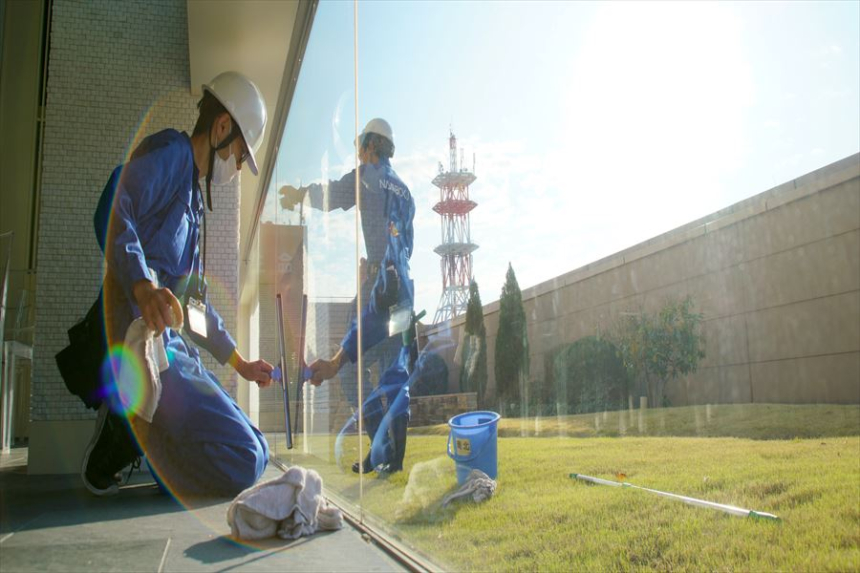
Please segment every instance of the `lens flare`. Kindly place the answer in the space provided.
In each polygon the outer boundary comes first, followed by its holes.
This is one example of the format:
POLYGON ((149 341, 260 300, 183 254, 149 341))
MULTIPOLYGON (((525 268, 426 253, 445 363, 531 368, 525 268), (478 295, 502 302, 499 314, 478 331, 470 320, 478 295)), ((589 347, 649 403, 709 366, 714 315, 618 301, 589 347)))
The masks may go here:
POLYGON ((133 412, 137 411, 143 402, 146 390, 145 371, 138 356, 121 344, 115 344, 109 349, 103 368, 103 383, 106 376, 110 376, 112 383, 103 386, 114 388, 115 397, 111 402, 114 411, 128 417, 133 412), (125 379, 130 381, 131 383, 121 388, 116 384, 121 371, 124 375, 125 379))

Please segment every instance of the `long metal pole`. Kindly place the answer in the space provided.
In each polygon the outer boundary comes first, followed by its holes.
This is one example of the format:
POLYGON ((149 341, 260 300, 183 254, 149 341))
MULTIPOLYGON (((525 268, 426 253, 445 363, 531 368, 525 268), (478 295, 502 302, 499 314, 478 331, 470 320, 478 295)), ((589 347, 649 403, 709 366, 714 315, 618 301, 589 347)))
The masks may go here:
POLYGON ((6 453, 10 450, 12 429, 12 404, 14 393, 12 382, 13 375, 9 363, 9 353, 6 348, 5 339, 5 327, 6 305, 8 294, 9 279, 14 232, 10 231, 0 234, 0 239, 9 239, 6 251, 1 258, 3 273, 0 284, 0 353, 2 353, 2 368, 0 368, 0 452, 6 453))
POLYGON ((694 506, 715 509, 739 517, 746 517, 779 521, 779 517, 772 514, 708 501, 690 497, 652 489, 634 485, 626 482, 618 482, 575 473, 571 473, 570 478, 601 485, 617 487, 638 489, 683 502, 694 506))
MULTIPOLYGON (((359 519, 362 524, 364 520, 363 503, 364 484, 363 423, 363 337, 362 314, 363 305, 360 273, 356 272, 356 279, 357 295, 356 299, 357 311, 357 375, 358 427, 359 479, 359 519)), ((355 262, 359 264, 361 253, 361 219, 362 199, 360 182, 361 174, 359 158, 359 150, 360 142, 357 142, 355 158, 355 192, 356 204, 355 227, 355 262)), ((354 60, 354 92, 355 110, 354 127, 357 140, 359 124, 358 119, 359 115, 358 48, 358 0, 354 0, 353 22, 354 42, 353 50, 354 60)))
POLYGON ((283 319, 283 310, 281 294, 279 292, 276 296, 276 301, 279 337, 280 345, 280 366, 285 418, 285 430, 287 449, 293 449, 293 444, 290 420, 288 385, 288 370, 286 356, 285 335, 283 319))
POLYGON ((299 407, 302 396, 301 393, 308 374, 304 358, 305 354, 305 342, 307 307, 307 295, 302 295, 302 305, 300 331, 298 350, 298 373, 296 387, 294 425, 293 433, 298 435, 299 407))

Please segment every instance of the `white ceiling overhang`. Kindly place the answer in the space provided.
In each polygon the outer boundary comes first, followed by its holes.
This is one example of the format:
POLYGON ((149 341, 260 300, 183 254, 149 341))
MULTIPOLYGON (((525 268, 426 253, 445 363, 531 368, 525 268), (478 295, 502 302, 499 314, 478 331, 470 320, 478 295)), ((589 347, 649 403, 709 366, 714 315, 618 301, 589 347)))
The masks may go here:
POLYGON ((263 192, 270 179, 291 100, 318 0, 187 0, 191 94, 201 95, 201 86, 223 71, 231 70, 241 72, 254 81, 263 94, 267 105, 268 119, 265 135, 257 156, 259 176, 255 176, 244 166, 241 177, 240 229, 240 259, 246 261, 251 238, 256 230, 264 196, 263 192))

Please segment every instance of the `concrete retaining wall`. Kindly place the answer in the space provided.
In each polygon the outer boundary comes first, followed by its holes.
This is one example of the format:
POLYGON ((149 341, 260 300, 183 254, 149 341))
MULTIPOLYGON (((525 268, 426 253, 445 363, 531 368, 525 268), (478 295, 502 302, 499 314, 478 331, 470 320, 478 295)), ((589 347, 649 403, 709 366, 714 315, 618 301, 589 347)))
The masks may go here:
MULTIPOLYGON (((624 312, 657 312, 668 297, 693 297, 697 311, 704 313, 703 331, 707 355, 696 373, 668 385, 666 392, 672 405, 762 402, 795 403, 860 403, 860 155, 854 155, 626 250, 523 291, 531 355, 531 381, 541 380, 552 374, 544 371, 545 356, 559 347, 600 331, 606 333, 624 312)), ((499 308, 498 300, 484 307, 490 366, 490 393, 494 392, 493 360, 499 308)), ((450 323, 430 327, 427 336, 459 339, 465 317, 459 317, 450 323)), ((451 376, 449 388, 456 388, 459 366, 454 363, 455 349, 445 354, 451 376)))
POLYGON ((453 416, 463 413, 477 410, 477 393, 462 393, 413 397, 410 401, 410 408, 411 414, 409 426, 414 427, 434 425, 447 423, 453 416))

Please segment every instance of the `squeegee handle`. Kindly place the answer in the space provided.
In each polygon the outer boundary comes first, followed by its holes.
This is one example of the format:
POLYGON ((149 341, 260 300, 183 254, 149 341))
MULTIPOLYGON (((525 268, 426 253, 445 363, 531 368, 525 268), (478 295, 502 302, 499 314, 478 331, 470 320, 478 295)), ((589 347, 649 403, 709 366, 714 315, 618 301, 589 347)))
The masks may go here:
POLYGON ((569 477, 579 480, 597 484, 610 486, 617 487, 623 487, 625 484, 622 483, 581 474, 572 473, 569 477))
POLYGON ((306 330, 307 308, 308 302, 307 295, 302 295, 302 306, 298 354, 299 370, 298 378, 296 384, 295 413, 293 419, 294 429, 293 433, 298 435, 299 406, 302 389, 304 382, 310 379, 312 373, 305 363, 305 340, 306 330))
POLYGON ((601 485, 628 488, 644 491, 668 498, 677 500, 690 505, 700 507, 714 509, 733 515, 740 517, 746 517, 758 519, 779 521, 780 518, 772 514, 708 501, 663 491, 643 487, 624 482, 618 482, 575 473, 571 473, 569 477, 575 479, 601 485))

